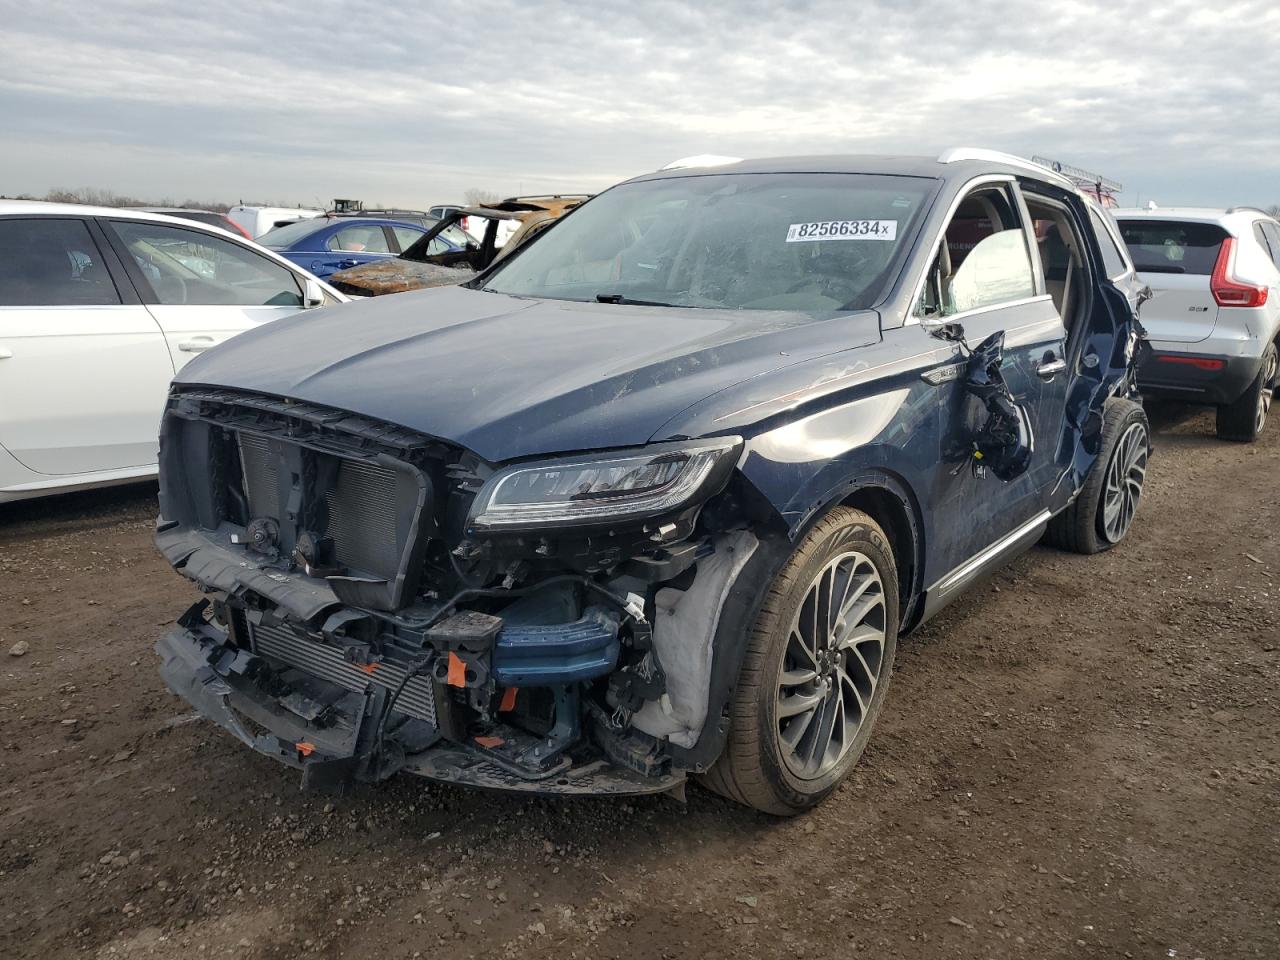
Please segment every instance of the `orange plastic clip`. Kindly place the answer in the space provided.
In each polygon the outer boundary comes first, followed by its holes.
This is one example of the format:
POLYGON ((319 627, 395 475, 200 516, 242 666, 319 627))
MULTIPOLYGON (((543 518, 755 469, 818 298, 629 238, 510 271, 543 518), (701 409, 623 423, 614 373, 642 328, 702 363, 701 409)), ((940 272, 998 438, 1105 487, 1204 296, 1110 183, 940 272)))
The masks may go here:
POLYGON ((478 736, 474 738, 477 744, 485 748, 490 749, 503 745, 505 742, 504 738, 493 736, 478 736))
POLYGON ((511 687, 505 689, 500 704, 499 710, 502 712, 510 712, 515 709, 517 698, 518 688, 511 687))
POLYGON ((309 757, 316 749, 315 745, 309 742, 297 742, 295 746, 299 753, 304 757, 309 757))
POLYGON ((465 687, 466 677, 466 671, 465 664, 455 653, 451 651, 448 658, 447 684, 452 686, 459 687, 465 687))
POLYGON ((376 661, 372 663, 364 664, 354 664, 358 669, 372 675, 379 665, 376 661))

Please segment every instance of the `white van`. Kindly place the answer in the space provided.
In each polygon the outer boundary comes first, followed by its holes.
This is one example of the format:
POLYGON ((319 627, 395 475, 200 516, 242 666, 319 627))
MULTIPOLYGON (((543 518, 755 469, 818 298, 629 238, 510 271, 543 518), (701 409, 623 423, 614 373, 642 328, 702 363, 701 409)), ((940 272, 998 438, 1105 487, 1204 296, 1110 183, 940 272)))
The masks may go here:
POLYGON ((304 219, 308 219, 323 215, 325 211, 307 208, 288 208, 238 205, 230 208, 227 213, 227 217, 242 227, 251 237, 256 238, 276 227, 304 219))

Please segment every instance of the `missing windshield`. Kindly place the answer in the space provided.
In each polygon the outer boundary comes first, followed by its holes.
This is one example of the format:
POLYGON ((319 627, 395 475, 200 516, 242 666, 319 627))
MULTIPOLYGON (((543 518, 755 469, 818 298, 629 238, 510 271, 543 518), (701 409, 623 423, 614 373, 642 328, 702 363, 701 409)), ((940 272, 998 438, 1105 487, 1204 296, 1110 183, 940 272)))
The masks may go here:
POLYGON ((934 185, 924 178, 844 174, 728 174, 670 178, 626 183, 588 202, 554 232, 490 275, 483 289, 512 295, 576 301, 745 310, 774 310, 821 314, 866 308, 878 301, 900 265, 934 185))

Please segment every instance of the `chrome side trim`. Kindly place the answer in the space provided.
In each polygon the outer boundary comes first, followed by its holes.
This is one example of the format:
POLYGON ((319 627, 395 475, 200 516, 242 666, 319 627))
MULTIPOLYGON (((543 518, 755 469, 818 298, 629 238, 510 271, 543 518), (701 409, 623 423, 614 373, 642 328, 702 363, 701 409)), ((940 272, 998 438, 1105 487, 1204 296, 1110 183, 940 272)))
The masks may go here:
MULTIPOLYGON (((1018 299, 979 307, 949 315, 943 318, 923 320, 917 317, 908 320, 907 325, 918 325, 930 333, 951 323, 959 323, 970 318, 997 311, 1052 300, 1052 296, 1048 292, 1018 299)), ((1009 333, 1013 330, 1049 321, 1033 321, 1032 324, 1025 324, 1017 328, 1009 328, 1009 333)), ((1061 322, 1059 317, 1056 322, 1061 322)))
POLYGON ((921 623, 932 617, 982 575, 1031 546, 1042 534, 1051 516, 1049 510, 1043 510, 1033 518, 990 545, 948 573, 926 590, 924 608, 921 623))

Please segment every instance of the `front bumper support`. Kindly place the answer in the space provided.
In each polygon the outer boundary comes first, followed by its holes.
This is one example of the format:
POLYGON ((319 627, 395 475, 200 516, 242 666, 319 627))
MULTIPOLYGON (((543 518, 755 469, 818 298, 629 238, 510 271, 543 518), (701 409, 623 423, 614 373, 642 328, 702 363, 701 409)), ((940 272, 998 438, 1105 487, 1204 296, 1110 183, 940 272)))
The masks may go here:
POLYGON ((328 724, 322 727, 305 719, 308 712, 291 699, 268 696, 255 678, 263 662, 248 652, 228 644, 226 634, 202 619, 203 603, 193 608, 157 644, 162 676, 170 690, 250 748, 303 772, 303 787, 339 787, 352 780, 380 780, 402 769, 433 780, 498 790, 553 795, 636 795, 678 791, 686 780, 683 770, 647 775, 617 766, 595 751, 588 755, 574 751, 552 776, 528 780, 491 757, 483 747, 437 739, 425 749, 406 755, 393 743, 383 752, 372 742, 385 692, 372 686, 363 693, 347 691, 328 705, 328 724))

